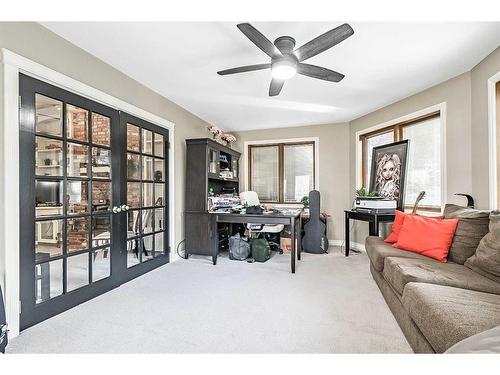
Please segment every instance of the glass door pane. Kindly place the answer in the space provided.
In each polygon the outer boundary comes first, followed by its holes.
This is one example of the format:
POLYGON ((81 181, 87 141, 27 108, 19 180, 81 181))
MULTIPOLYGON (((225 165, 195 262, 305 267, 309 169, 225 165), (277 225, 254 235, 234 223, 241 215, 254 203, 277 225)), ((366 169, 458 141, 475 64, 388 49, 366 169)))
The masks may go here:
POLYGON ((128 269, 166 254, 164 241, 167 229, 165 217, 166 213, 166 182, 165 135, 160 128, 154 130, 155 126, 130 116, 130 121, 126 123, 127 133, 125 157, 127 164, 126 199, 128 208, 127 217, 127 242, 126 247, 127 259, 126 264, 128 269))
POLYGON ((218 151, 214 149, 209 148, 208 151, 208 172, 213 175, 215 175, 218 177, 219 164, 219 160, 218 151))
POLYGON ((62 102, 58 100, 36 93, 35 96, 35 129, 36 133, 54 136, 62 136, 63 129, 62 126, 62 102))
POLYGON ((238 163, 238 158, 234 157, 233 156, 232 164, 232 168, 233 178, 235 179, 239 178, 238 163))

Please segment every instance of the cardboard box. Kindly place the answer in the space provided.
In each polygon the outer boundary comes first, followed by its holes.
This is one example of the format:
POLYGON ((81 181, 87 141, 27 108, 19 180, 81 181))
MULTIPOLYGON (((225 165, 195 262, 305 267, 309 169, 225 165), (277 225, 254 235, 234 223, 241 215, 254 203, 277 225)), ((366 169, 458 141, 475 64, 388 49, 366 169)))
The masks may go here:
POLYGON ((280 247, 283 252, 283 253, 290 254, 291 252, 291 238, 281 237, 280 240, 280 247))

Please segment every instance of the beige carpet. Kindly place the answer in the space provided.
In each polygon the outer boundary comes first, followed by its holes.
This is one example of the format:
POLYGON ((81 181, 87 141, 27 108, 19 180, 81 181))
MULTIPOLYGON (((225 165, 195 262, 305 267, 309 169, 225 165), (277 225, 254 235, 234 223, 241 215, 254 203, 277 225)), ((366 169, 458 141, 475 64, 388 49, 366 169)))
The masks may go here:
POLYGON ((369 272, 369 261, 365 253, 343 257, 337 247, 326 255, 304 254, 294 276, 289 272, 289 256, 276 254, 271 260, 263 264, 232 261, 221 257, 217 266, 213 266, 209 258, 197 257, 178 261, 155 270, 112 291, 24 331, 8 347, 9 353, 302 353, 409 353, 411 350, 369 272))

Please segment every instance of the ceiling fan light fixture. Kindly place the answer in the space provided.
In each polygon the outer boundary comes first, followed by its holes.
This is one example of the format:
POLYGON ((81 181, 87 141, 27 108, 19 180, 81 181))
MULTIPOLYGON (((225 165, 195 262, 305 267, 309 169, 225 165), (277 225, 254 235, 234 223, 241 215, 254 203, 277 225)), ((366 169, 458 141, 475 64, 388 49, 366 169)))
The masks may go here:
POLYGON ((286 80, 293 77, 297 72, 297 65, 295 62, 285 59, 275 62, 272 66, 272 78, 280 80, 286 80))
POLYGON ((271 68, 272 74, 272 79, 269 88, 269 96, 278 96, 284 85, 285 81, 293 77, 297 73, 301 75, 325 81, 334 82, 340 82, 345 76, 338 72, 329 69, 314 65, 304 63, 302 62, 325 51, 338 44, 353 35, 354 31, 350 25, 345 23, 330 30, 311 40, 295 50, 295 39, 289 36, 280 36, 273 43, 268 39, 258 30, 249 23, 241 23, 236 26, 248 39, 262 51, 271 58, 271 62, 244 66, 219 71, 216 73, 223 76, 231 74, 262 70, 271 68))

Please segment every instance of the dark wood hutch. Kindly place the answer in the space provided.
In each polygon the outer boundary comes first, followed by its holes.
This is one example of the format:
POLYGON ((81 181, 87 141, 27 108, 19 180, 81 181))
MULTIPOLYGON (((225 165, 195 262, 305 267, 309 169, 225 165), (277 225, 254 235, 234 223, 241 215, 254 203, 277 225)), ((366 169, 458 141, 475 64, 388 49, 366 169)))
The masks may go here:
MULTIPOLYGON (((221 191, 232 191, 239 195, 239 165, 240 153, 209 138, 186 139, 186 149, 187 155, 186 168, 185 221, 185 253, 187 258, 189 254, 206 255, 212 255, 210 243, 212 237, 211 230, 210 214, 208 210, 208 199, 210 190, 217 196, 221 191), (232 178, 227 176, 232 174, 232 178)), ((225 241, 225 235, 220 236, 221 241, 225 241)))

